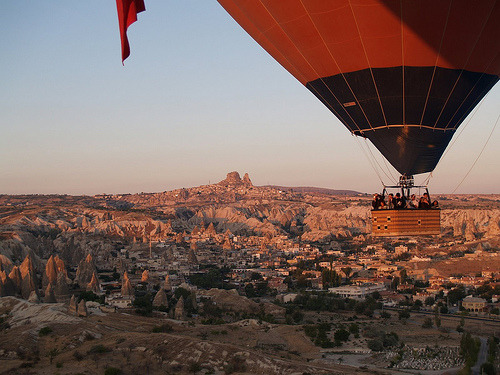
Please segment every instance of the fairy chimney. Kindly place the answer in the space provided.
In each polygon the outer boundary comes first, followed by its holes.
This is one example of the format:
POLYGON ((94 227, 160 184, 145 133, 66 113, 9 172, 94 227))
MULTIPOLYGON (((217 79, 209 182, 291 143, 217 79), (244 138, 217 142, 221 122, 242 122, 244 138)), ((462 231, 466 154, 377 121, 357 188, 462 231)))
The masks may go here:
POLYGON ((55 286, 54 291, 56 298, 59 302, 66 302, 70 297, 70 289, 68 284, 66 275, 62 272, 59 272, 55 286))
POLYGON ((42 287, 45 288, 49 283, 54 285, 56 283, 57 279, 57 265, 55 261, 53 256, 51 255, 48 260, 45 267, 45 272, 43 273, 42 280, 42 287))
POLYGON ((78 305, 77 312, 78 316, 85 317, 89 316, 88 315, 88 312, 86 304, 86 301, 82 299, 79 303, 78 305))
POLYGON ((21 273, 18 266, 14 266, 8 276, 11 281, 12 281, 15 291, 16 295, 21 293, 22 283, 22 278, 21 273))
POLYGON ((77 315, 77 305, 75 295, 72 295, 69 302, 68 309, 68 313, 72 315, 77 315))
POLYGON ((28 299, 32 291, 37 291, 36 281, 34 276, 31 272, 27 272, 25 276, 23 277, 21 289, 21 294, 24 299, 28 299))
POLYGON ((86 258, 79 263, 76 274, 75 280, 82 288, 88 285, 92 279, 93 275, 96 271, 92 256, 89 253, 86 258))
POLYGON ((158 307, 162 306, 167 307, 168 307, 168 301, 167 296, 164 289, 162 288, 160 288, 160 289, 156 294, 153 301, 153 306, 158 307))
POLYGON ((55 303, 57 302, 53 289, 52 284, 49 283, 45 291, 44 302, 45 303, 55 303))
POLYGON ((175 306, 174 315, 174 319, 181 320, 183 320, 185 317, 184 304, 184 299, 182 295, 175 306))
POLYGON ((122 285, 121 292, 122 296, 130 296, 134 295, 134 291, 130 282, 127 272, 125 272, 122 279, 122 285))
POLYGON ((172 289, 171 281, 170 280, 169 275, 166 275, 165 278, 163 289, 166 291, 171 291, 172 289))

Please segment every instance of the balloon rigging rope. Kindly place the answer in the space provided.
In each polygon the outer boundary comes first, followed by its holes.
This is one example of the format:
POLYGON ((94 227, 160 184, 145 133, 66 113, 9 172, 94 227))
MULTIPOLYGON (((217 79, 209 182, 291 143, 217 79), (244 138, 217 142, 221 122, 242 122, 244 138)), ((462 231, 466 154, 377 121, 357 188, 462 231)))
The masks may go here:
POLYGON ((362 145, 357 136, 354 136, 354 137, 358 143, 359 146, 363 152, 363 153, 368 160, 373 169, 377 175, 383 187, 385 185, 376 167, 373 163, 369 156, 366 152, 362 145))
POLYGON ((372 152, 366 139, 366 137, 364 140, 367 148, 372 158, 375 162, 376 164, 389 180, 391 180, 391 178, 385 171, 381 166, 380 164, 372 152))
MULTIPOLYGON (((448 153, 453 147, 454 145, 460 137, 463 132, 467 127, 487 97, 489 96, 490 92, 488 92, 481 100, 477 106, 474 109, 472 113, 469 117, 467 121, 464 125, 460 126, 460 130, 456 136, 447 148, 443 155, 442 154, 441 160, 443 160, 448 153)), ((429 181, 432 176, 432 171, 428 178, 429 181)))
POLYGON ((487 145, 492 136, 495 129, 500 119, 500 114, 499 114, 495 123, 484 145, 479 154, 470 168, 464 177, 461 181, 453 191, 452 193, 453 195, 456 191, 461 185, 465 180, 474 167, 477 162, 481 156, 487 145))
POLYGON ((385 157, 382 157, 382 159, 386 168, 389 173, 389 176, 380 165, 377 160, 370 147, 370 145, 366 139, 366 137, 364 140, 367 148, 372 157, 376 162, 379 167, 388 179, 391 180, 392 183, 396 185, 397 181, 392 174, 386 162, 385 157))
POLYGON ((394 184, 397 184, 397 180, 392 173, 389 167, 385 158, 386 157, 382 157, 382 159, 387 170, 392 178, 392 180, 394 184))

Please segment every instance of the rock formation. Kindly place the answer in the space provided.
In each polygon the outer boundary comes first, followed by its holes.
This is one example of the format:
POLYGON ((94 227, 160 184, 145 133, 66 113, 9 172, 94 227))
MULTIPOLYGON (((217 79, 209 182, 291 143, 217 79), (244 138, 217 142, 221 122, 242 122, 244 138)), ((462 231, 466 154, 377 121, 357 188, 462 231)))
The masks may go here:
POLYGON ((40 299, 36 291, 32 291, 28 299, 28 302, 36 304, 40 303, 40 299))
POLYGON ((57 302, 52 285, 52 284, 49 283, 45 291, 44 300, 43 298, 44 303, 55 303, 57 302))
POLYGON ((248 186, 253 186, 252 182, 251 181, 248 173, 245 173, 245 174, 242 181, 243 183, 244 184, 248 186))
POLYGON ((69 302, 68 309, 68 313, 71 315, 77 315, 77 305, 75 295, 72 295, 69 302))
POLYGON ((195 226, 192 231, 191 234, 193 236, 197 236, 201 234, 201 231, 199 227, 197 226, 195 226))
POLYGON ((12 280, 10 278, 6 273, 5 271, 0 271, 0 295, 1 297, 6 296, 12 296, 16 294, 16 287, 12 280))
POLYGON ((198 264, 198 260, 196 255, 195 253, 195 249, 191 248, 189 251, 188 256, 188 262, 191 264, 196 265, 198 264))
POLYGON ((184 303, 184 299, 183 296, 181 296, 176 305, 174 311, 174 319, 181 320, 185 319, 184 303))
POLYGON ((45 288, 49 283, 54 285, 57 281, 57 278, 58 268, 53 256, 51 255, 47 262, 45 267, 45 271, 42 278, 42 287, 45 288))
POLYGON ((30 254, 28 254, 25 258, 21 264, 19 268, 21 273, 21 277, 24 279, 27 274, 31 274, 33 277, 35 274, 35 268, 32 260, 30 254))
POLYGON ((0 254, 0 271, 2 271, 9 272, 11 269, 13 265, 12 266, 12 262, 9 258, 2 254, 0 254))
POLYGON ((209 236, 215 236, 217 233, 214 225, 211 221, 204 233, 209 236))
POLYGON ((68 284, 66 275, 62 272, 60 272, 57 277, 56 284, 55 283, 54 293, 58 302, 66 302, 70 297, 70 289, 68 284))
POLYGON ((90 281, 87 285, 86 288, 87 291, 91 291, 96 294, 101 294, 101 291, 99 282, 98 277, 96 272, 94 272, 90 281))
POLYGON ((466 241, 474 241, 476 238, 476 227, 473 219, 469 217, 466 223, 465 234, 466 241))
POLYGON ((18 266, 14 266, 11 271, 9 275, 9 277, 12 282, 14 286, 14 289, 16 294, 20 294, 21 293, 22 283, 22 278, 21 273, 18 266))
POLYGON ((96 270, 92 257, 89 253, 86 258, 79 263, 76 274, 75 281, 82 287, 86 287, 90 282, 96 270))
MULTIPOLYGON (((219 182, 218 185, 225 186, 234 186, 243 185, 244 183, 241 178, 238 172, 237 171, 233 171, 228 173, 225 179, 219 182)), ((248 177, 248 181, 250 180, 248 177)))
POLYGON ((82 299, 79 303, 78 305, 77 312, 78 316, 85 317, 89 316, 88 315, 88 312, 86 304, 86 301, 82 299))
POLYGON ((34 274, 30 272, 27 272, 25 276, 23 277, 21 289, 21 295, 24 299, 28 299, 31 294, 31 292, 39 290, 38 289, 36 284, 36 280, 34 274))
POLYGON ((156 294, 153 301, 153 306, 158 307, 162 306, 167 307, 168 307, 168 301, 167 296, 164 289, 162 288, 160 288, 160 289, 156 294))
POLYGON ((232 244, 229 238, 226 238, 224 242, 222 247, 224 251, 225 250, 231 250, 232 248, 232 244))
POLYGON ((169 275, 166 275, 165 277, 164 286, 163 284, 163 289, 166 291, 171 291, 172 289, 171 281, 170 280, 169 275))
POLYGON ((122 279, 122 283, 121 294, 123 297, 128 296, 133 296, 134 294, 134 289, 133 289, 128 276, 127 272, 125 272, 122 279))

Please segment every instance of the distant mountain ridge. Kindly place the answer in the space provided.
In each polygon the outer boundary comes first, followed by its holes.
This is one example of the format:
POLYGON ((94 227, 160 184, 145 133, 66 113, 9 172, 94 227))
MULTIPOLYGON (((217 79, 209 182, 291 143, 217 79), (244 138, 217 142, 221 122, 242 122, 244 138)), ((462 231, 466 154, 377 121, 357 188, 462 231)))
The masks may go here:
POLYGON ((311 193, 331 195, 339 195, 354 196, 364 194, 360 192, 351 190, 339 190, 327 188, 302 186, 298 187, 290 187, 274 185, 265 185, 262 187, 267 187, 285 191, 291 191, 301 193, 311 193))

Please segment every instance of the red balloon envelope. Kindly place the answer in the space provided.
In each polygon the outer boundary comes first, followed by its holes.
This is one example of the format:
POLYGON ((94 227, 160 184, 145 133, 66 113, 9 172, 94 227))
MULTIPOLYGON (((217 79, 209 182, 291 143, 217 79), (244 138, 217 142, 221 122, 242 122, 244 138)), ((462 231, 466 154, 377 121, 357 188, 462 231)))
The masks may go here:
POLYGON ((272 0, 218 0, 234 19, 265 49, 284 67, 322 101, 352 133, 368 138, 400 173, 410 175, 433 171, 458 126, 500 78, 500 1, 494 0, 272 0))

